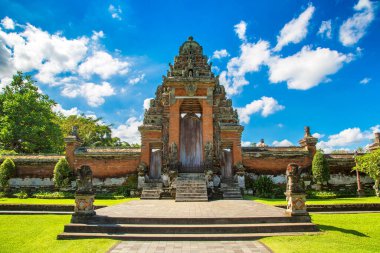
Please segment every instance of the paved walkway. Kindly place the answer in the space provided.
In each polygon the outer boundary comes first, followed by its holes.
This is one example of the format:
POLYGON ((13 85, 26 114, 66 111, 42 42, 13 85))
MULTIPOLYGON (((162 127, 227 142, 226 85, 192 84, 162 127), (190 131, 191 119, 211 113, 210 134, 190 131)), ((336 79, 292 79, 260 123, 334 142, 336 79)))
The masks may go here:
POLYGON ((120 217, 148 217, 152 218, 156 217, 163 218, 203 218, 246 217, 285 217, 284 209, 251 201, 241 200, 222 200, 206 202, 176 202, 173 200, 136 200, 96 210, 97 215, 103 216, 120 217))
POLYGON ((257 241, 204 241, 206 242, 183 241, 173 242, 174 241, 167 242, 165 241, 157 242, 125 241, 118 244, 112 249, 108 252, 111 253, 161 253, 207 253, 270 253, 271 251, 266 248, 263 244, 257 241))

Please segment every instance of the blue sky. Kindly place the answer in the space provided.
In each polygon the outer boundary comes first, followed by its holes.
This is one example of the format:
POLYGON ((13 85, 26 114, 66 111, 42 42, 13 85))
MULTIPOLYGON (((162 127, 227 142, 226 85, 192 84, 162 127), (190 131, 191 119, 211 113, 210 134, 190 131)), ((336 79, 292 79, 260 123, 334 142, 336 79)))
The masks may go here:
POLYGON ((154 92, 181 45, 190 35, 203 46, 204 52, 213 63, 213 71, 221 76, 220 81, 224 84, 245 128, 243 135, 244 144, 258 141, 263 137, 268 145, 297 145, 303 134, 303 126, 308 125, 320 140, 319 147, 328 151, 342 149, 352 149, 369 144, 374 132, 380 130, 379 103, 380 58, 379 2, 366 0, 308 1, 294 0, 218 1, 8 1, 0 0, 0 72, 1 86, 6 85, 14 72, 20 70, 32 74, 42 92, 46 93, 58 103, 55 109, 67 114, 83 113, 103 118, 104 122, 113 124, 114 134, 129 142, 137 142, 139 138, 137 128, 141 123, 145 103, 154 96, 154 92))

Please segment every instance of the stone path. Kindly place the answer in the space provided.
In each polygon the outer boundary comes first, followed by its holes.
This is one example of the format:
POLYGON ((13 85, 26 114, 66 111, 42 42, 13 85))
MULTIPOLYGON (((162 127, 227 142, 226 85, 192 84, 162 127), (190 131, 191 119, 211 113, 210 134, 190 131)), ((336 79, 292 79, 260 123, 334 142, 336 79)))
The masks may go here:
POLYGON ((111 253, 126 253, 124 252, 133 253, 204 253, 265 253, 270 253, 271 251, 258 241, 204 241, 206 242, 189 241, 165 242, 167 241, 153 242, 125 241, 118 244, 108 252, 111 253))

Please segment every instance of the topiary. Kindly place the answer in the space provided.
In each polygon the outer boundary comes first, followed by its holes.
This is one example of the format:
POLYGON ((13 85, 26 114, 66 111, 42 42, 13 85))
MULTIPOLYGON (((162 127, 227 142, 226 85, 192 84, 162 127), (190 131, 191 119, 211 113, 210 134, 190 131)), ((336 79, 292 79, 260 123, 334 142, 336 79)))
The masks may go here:
POLYGON ((320 190, 322 184, 330 179, 330 174, 328 165, 323 153, 320 149, 315 154, 313 158, 312 165, 312 173, 315 180, 317 184, 317 188, 320 190))
POLYGON ((274 183, 272 179, 268 176, 259 176, 254 182, 253 184, 255 192, 255 195, 259 197, 268 198, 273 196, 274 183))
POLYGON ((55 166, 54 171, 54 178, 53 178, 55 186, 60 188, 61 187, 65 187, 69 186, 70 182, 72 178, 72 170, 69 165, 66 159, 61 157, 55 166))
POLYGON ((4 189, 8 187, 9 185, 9 179, 13 176, 14 176, 16 172, 16 168, 15 164, 12 159, 8 158, 6 158, 0 166, 0 184, 4 189))

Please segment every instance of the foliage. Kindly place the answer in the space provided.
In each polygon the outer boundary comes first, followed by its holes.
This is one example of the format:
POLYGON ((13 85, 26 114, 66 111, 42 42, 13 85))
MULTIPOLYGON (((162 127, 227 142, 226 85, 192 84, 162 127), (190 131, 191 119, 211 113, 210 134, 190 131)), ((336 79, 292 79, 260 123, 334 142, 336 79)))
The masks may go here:
POLYGON ((14 176, 16 172, 16 168, 14 163, 12 159, 8 158, 6 158, 0 166, 0 185, 4 188, 8 187, 9 185, 9 179, 13 176, 14 176))
POLYGON ((16 151, 12 150, 0 150, 0 156, 3 155, 15 155, 18 153, 16 151))
POLYGON ((22 190, 18 192, 13 195, 20 199, 26 199, 30 196, 28 194, 25 190, 22 190))
POLYGON ((261 197, 272 197, 273 195, 273 189, 275 184, 274 184, 273 180, 269 177, 264 175, 264 176, 261 175, 254 181, 253 186, 255 191, 255 195, 261 197))
POLYGON ((323 182, 327 182, 330 178, 330 174, 328 165, 323 153, 321 150, 318 150, 314 156, 313 158, 312 165, 312 173, 314 178, 318 184, 322 184, 323 182))
POLYGON ((118 192, 114 193, 97 193, 95 197, 95 199, 124 199, 126 195, 126 194, 118 192))
POLYGON ((308 191, 307 194, 307 198, 320 199, 335 199, 337 196, 338 195, 334 192, 320 191, 308 191))
MULTIPOLYGON (((380 204, 380 198, 376 197, 352 197, 350 198, 346 198, 324 199, 315 199, 307 198, 307 205, 326 205, 347 204, 358 204, 375 203, 380 204)), ((245 194, 244 199, 249 200, 253 200, 257 202, 266 204, 271 205, 282 205, 286 206, 287 203, 285 197, 272 199, 274 198, 260 198, 246 195, 245 194)))
POLYGON ((254 180, 248 175, 246 175, 245 178, 245 188, 248 189, 253 189, 253 184, 254 180))
POLYGON ((58 187, 65 187, 69 186, 72 178, 72 173, 73 173, 66 159, 61 157, 55 166, 54 171, 54 178, 53 178, 55 186, 58 187))
MULTIPOLYGON (((26 199, 22 199, 11 197, 13 198, 0 198, 0 203, 3 204, 40 204, 44 205, 48 204, 63 205, 74 205, 74 201, 73 198, 67 199, 69 198, 61 199, 48 199, 32 198, 30 197, 26 199)), ((138 200, 138 198, 125 198, 121 199, 109 198, 99 199, 97 196, 94 203, 96 206, 103 205, 107 206, 114 205, 126 202, 133 200, 138 200)))
POLYGON ((375 180, 379 178, 380 176, 380 149, 379 149, 369 153, 368 153, 362 156, 357 156, 355 157, 356 165, 353 169, 368 174, 371 178, 375 180))
POLYGON ((18 72, 13 78, 12 82, 3 88, 3 92, 0 92, 0 145, 3 149, 12 150, 18 153, 41 153, 58 152, 63 149, 63 140, 61 130, 57 122, 58 118, 51 108, 56 104, 47 95, 40 93, 31 76, 18 72))
POLYGON ((61 191, 54 192, 40 191, 38 192, 33 194, 32 197, 34 197, 38 199, 72 199, 74 198, 74 194, 69 192, 59 192, 61 191))
POLYGON ((136 174, 133 174, 129 175, 126 181, 125 186, 131 190, 136 189, 137 189, 138 183, 138 178, 136 174))

